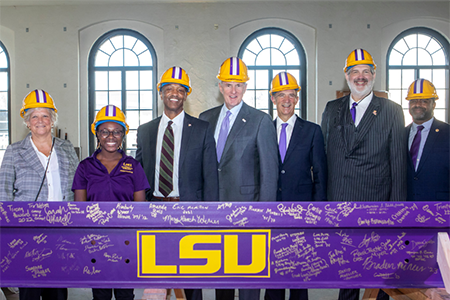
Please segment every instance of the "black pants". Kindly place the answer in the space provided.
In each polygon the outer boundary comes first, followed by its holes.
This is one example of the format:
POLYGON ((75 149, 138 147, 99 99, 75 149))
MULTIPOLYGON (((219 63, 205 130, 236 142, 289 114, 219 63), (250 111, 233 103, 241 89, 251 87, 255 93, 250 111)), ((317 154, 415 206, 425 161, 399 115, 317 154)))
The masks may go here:
POLYGON ((186 297, 187 300, 202 300, 202 289, 184 289, 184 290, 186 297))
POLYGON ((22 300, 40 300, 42 295, 42 300, 67 300, 68 294, 67 288, 19 288, 19 299, 22 300))
MULTIPOLYGON (((358 289, 340 289, 339 294, 339 300, 359 300, 359 296, 360 290, 358 289)), ((387 295, 383 290, 382 292, 381 288, 377 296, 377 300, 389 300, 389 295, 387 295)))
MULTIPOLYGON (((285 289, 266 289, 264 300, 284 300, 285 298, 285 289)), ((290 289, 290 293, 289 300, 308 300, 308 290, 306 289, 290 289)))
MULTIPOLYGON (((260 296, 260 289, 239 289, 239 299, 242 300, 259 300, 260 296)), ((217 289, 215 290, 216 300, 234 300, 235 289, 217 289)))
POLYGON ((114 291, 114 295, 116 300, 133 300, 134 298, 134 289, 94 289, 93 287, 92 291, 94 299, 95 300, 111 300, 113 291, 114 291))

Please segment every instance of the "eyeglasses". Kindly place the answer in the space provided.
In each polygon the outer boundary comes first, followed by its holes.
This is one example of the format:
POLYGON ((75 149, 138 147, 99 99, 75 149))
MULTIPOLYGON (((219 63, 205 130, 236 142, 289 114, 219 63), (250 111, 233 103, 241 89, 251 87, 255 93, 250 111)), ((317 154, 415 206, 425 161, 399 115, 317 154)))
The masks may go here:
POLYGON ((118 138, 122 137, 124 133, 125 132, 117 130, 111 131, 105 129, 98 132, 102 138, 108 138, 112 132, 113 137, 118 138))

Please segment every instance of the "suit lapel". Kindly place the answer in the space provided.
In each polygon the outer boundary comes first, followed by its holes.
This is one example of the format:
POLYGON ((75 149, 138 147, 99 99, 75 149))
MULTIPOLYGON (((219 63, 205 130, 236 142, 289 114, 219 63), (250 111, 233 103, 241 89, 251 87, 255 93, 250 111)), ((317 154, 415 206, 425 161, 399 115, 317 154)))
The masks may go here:
POLYGON ((45 171, 31 143, 30 136, 32 135, 30 134, 23 140, 21 149, 20 149, 18 154, 22 157, 24 161, 30 162, 30 167, 32 167, 41 178, 44 176, 44 171, 45 171))
POLYGON ((186 156, 187 150, 189 147, 190 136, 192 132, 193 128, 191 121, 192 117, 186 113, 184 118, 182 136, 180 152, 179 170, 180 170, 186 156))
POLYGON ((359 133, 351 149, 350 148, 351 151, 358 147, 359 143, 363 140, 369 131, 372 127, 377 118, 377 116, 380 112, 380 101, 378 97, 374 96, 373 97, 373 98, 362 118, 357 128, 359 133))
MULTIPOLYGON (((148 148, 150 152, 148 156, 152 159, 149 164, 149 168, 152 168, 150 174, 152 174, 152 178, 148 178, 148 179, 151 184, 151 186, 153 186, 155 181, 155 172, 156 156, 157 148, 156 150, 158 131, 159 125, 161 120, 161 116, 156 119, 154 126, 150 127, 149 130, 147 138, 148 138, 148 148)), ((160 149, 159 149, 160 152, 162 150, 160 149)))
POLYGON ((428 156, 432 151, 434 144, 439 137, 439 129, 436 133, 436 129, 438 128, 438 123, 437 125, 436 119, 434 119, 431 127, 429 132, 423 149, 422 154, 420 158, 419 165, 417 169, 417 173, 419 173, 423 166, 428 156))
MULTIPOLYGON (((407 146, 407 164, 409 169, 414 170, 414 168, 410 153, 409 152, 409 147, 407 146)), ((406 127, 405 141, 406 145, 410 144, 409 143, 409 137, 412 125, 412 123, 406 127)))
POLYGON ((338 124, 337 128, 340 133, 343 145, 345 145, 346 149, 347 153, 348 152, 350 148, 349 141, 348 137, 346 135, 346 131, 350 125, 351 126, 352 126, 349 119, 350 113, 348 107, 349 107, 350 95, 348 95, 344 98, 343 98, 338 109, 336 113, 337 115, 338 124))
MULTIPOLYGON (((236 118, 227 138, 222 156, 222 158, 223 158, 234 142, 236 138, 240 134, 241 130, 245 127, 247 121, 246 120, 247 116, 249 113, 247 105, 244 102, 236 118)), ((221 158, 221 164, 223 160, 221 158)))
POLYGON ((292 133, 286 153, 285 160, 283 161, 287 161, 289 157, 293 152, 300 139, 301 138, 296 138, 300 135, 301 135, 303 124, 304 121, 298 117, 296 117, 296 119, 292 133))

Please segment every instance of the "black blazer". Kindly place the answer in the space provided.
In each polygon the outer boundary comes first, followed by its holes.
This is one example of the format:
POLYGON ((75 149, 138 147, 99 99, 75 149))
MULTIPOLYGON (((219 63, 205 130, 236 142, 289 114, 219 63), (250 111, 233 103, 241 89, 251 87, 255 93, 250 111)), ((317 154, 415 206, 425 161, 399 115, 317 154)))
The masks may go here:
POLYGON ((328 102, 322 117, 322 129, 324 136, 328 165, 328 183, 327 188, 329 201, 406 201, 406 153, 404 119, 402 108, 397 104, 387 99, 374 96, 363 117, 358 127, 354 127, 349 108, 350 95, 328 102))
MULTIPOLYGON (((297 116, 285 158, 283 164, 279 155, 279 175, 277 197, 277 201, 326 201, 327 165, 323 136, 319 125, 303 120, 297 116)), ((276 128, 276 120, 273 122, 276 128)))
MULTIPOLYGON (((424 146, 421 158, 416 172, 415 170, 408 150, 407 157, 407 187, 407 200, 412 201, 450 201, 449 186, 449 163, 450 125, 434 118, 431 128, 424 146)), ((407 145, 412 124, 406 126, 406 145, 407 145)))
MULTIPOLYGON (((218 201, 218 186, 217 161, 214 136, 208 123, 193 117, 185 113, 181 143, 179 169, 179 192, 181 201, 218 201)), ((151 188, 147 192, 147 200, 151 200, 153 195, 154 189, 156 155, 156 151, 161 151, 160 149, 156 149, 158 129, 161 117, 139 126, 137 134, 137 147, 136 158, 141 164, 145 172, 151 188)))

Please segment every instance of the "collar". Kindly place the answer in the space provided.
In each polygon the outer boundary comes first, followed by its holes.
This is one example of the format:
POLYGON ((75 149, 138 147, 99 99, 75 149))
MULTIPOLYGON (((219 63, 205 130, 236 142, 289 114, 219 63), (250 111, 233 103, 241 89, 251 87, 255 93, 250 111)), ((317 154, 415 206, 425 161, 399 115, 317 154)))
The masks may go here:
POLYGON ((430 130, 431 127, 434 120, 434 117, 431 118, 431 119, 421 124, 417 124, 413 122, 412 125, 414 130, 417 131, 417 127, 421 125, 425 127, 424 128, 423 130, 430 130))
POLYGON ((277 115, 276 122, 277 128, 281 126, 284 123, 288 123, 289 126, 292 126, 292 129, 294 126, 297 118, 296 114, 293 114, 287 121, 287 122, 282 121, 277 115))
POLYGON ((169 121, 172 121, 174 125, 178 127, 182 127, 184 120, 185 115, 185 111, 183 110, 182 112, 173 119, 171 119, 165 115, 164 111, 160 122, 160 126, 162 125, 164 129, 166 127, 169 121))

